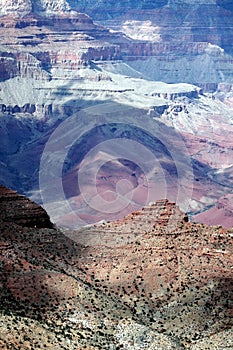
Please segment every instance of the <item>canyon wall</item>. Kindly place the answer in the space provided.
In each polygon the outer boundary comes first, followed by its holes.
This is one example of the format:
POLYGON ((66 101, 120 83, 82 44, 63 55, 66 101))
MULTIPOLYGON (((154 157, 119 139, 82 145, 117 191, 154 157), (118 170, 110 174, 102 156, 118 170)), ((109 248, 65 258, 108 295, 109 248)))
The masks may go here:
MULTIPOLYGON (((229 167, 232 153, 232 74, 232 12, 226 0, 221 7, 219 2, 155 1, 129 1, 113 3, 109 1, 90 2, 42 1, 22 2, 2 1, 0 21, 0 108, 1 118, 0 122, 3 147, 1 151, 1 183, 34 195, 37 189, 41 155, 49 137, 59 124, 68 118, 91 106, 96 106, 96 118, 102 108, 101 104, 114 101, 111 117, 117 121, 117 108, 124 110, 124 119, 129 123, 135 120, 135 115, 141 112, 147 124, 153 119, 154 126, 166 125, 166 134, 171 135, 174 129, 184 138, 189 151, 196 180, 193 185, 195 190, 191 211, 193 215, 213 204, 216 199, 232 192, 232 184, 227 176, 219 182, 219 176, 212 176, 214 171, 229 167), (90 15, 91 11, 96 19, 103 15, 102 21, 95 22, 86 13, 81 13, 83 7, 90 15), (133 108, 130 112, 127 105, 133 108), (102 11, 104 5, 106 11, 102 11)), ((165 173, 175 166, 165 166, 165 173)), ((122 173, 128 174, 129 169, 125 167, 122 173)), ((74 173, 78 165, 72 164, 74 173)), ((104 190, 104 182, 98 185, 104 190)), ((171 181, 168 189, 172 191, 171 181)), ((42 201, 38 195, 37 200, 42 201)))

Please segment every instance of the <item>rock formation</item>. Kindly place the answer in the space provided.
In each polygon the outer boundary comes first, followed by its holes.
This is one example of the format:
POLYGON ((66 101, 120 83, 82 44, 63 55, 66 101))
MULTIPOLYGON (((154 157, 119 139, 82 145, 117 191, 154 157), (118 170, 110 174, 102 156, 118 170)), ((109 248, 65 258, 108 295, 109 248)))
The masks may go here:
POLYGON ((31 0, 1 0, 0 3, 1 10, 0 14, 3 15, 15 15, 24 16, 32 12, 32 4, 31 0))
POLYGON ((22 195, 17 194, 17 192, 8 189, 3 186, 0 186, 1 215, 1 221, 9 223, 13 223, 25 227, 37 227, 44 228, 42 227, 52 228, 53 226, 46 212, 37 204, 31 201, 22 195))
POLYGON ((68 2, 69 1, 63 0, 56 1, 52 0, 36 0, 34 1, 30 1, 32 2, 32 6, 33 12, 40 13, 45 13, 49 14, 53 13, 69 11, 70 10, 70 6, 68 2))
POLYGON ((1 3, 0 1, 1 6, 0 15, 11 15, 21 17, 23 17, 33 12, 36 13, 42 13, 51 14, 57 12, 62 12, 70 10, 70 7, 66 0, 61 0, 57 1, 51 0, 44 1, 46 0, 33 0, 35 1, 29 0, 1 0, 1 3))
MULTIPOLYGON (((30 218, 34 204, 12 191, 1 187, 0 200, 0 262, 1 266, 0 301, 1 305, 0 326, 0 344, 2 349, 52 347, 56 349, 82 350, 87 349, 139 349, 143 347, 160 350, 165 349, 216 349, 220 347, 225 350, 232 346, 232 278, 231 273, 232 257, 232 230, 187 222, 187 216, 174 204, 165 200, 161 200, 117 222, 97 225, 78 231, 61 233, 58 229, 52 228, 49 221, 45 222, 41 228, 29 227, 25 223, 25 213, 30 218), (13 215, 6 220, 6 212, 12 214, 13 208, 17 218, 13 215)), ((37 208, 37 220, 45 217, 42 209, 37 208)))
MULTIPOLYGON (((127 27, 133 26, 134 35, 140 31, 140 27, 147 23, 146 33, 147 37, 147 41, 162 41, 169 45, 173 40, 177 44, 184 41, 191 50, 193 42, 198 42, 200 47, 202 43, 207 42, 223 47, 227 51, 232 53, 232 45, 230 41, 232 34, 232 5, 228 0, 220 1, 211 0, 205 1, 174 0, 168 1, 135 1, 133 4, 128 1, 120 1, 113 5, 110 1, 100 1, 94 4, 92 0, 87 1, 71 2, 72 6, 80 11, 87 13, 96 19, 107 21, 109 27, 115 27, 120 28, 128 34, 127 27)), ((187 52, 183 49, 183 55, 187 52)), ((162 59, 158 57, 158 61, 162 59)))

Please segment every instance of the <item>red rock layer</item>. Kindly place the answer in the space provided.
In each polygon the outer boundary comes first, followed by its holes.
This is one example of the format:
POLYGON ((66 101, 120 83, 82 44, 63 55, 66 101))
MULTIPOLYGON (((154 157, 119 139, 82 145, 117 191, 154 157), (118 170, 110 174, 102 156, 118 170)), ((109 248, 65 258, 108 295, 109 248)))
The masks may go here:
POLYGON ((0 248, 1 252, 0 261, 1 267, 0 300, 2 305, 0 343, 2 347, 24 349, 31 343, 35 349, 39 342, 43 346, 73 350, 89 348, 99 349, 115 347, 134 340, 137 345, 139 328, 143 325, 145 334, 150 334, 150 340, 144 334, 140 335, 142 345, 146 341, 157 345, 160 338, 159 349, 190 349, 199 340, 204 339, 208 343, 214 335, 214 345, 218 346, 222 345, 221 331, 225 330, 226 342, 231 342, 232 310, 232 230, 189 223, 186 216, 175 205, 164 200, 158 202, 140 212, 129 215, 125 220, 93 226, 80 232, 86 236, 85 246, 76 243, 67 236, 73 234, 73 238, 78 238, 79 232, 66 232, 66 236, 55 229, 23 227, 15 224, 24 212, 22 224, 32 216, 34 205, 14 192, 1 187, 1 194, 3 211, 1 225, 0 248), (98 244, 90 238, 98 235, 103 237, 98 244), (124 331, 117 333, 122 321, 124 325, 124 331), (114 235, 119 237, 119 243, 111 239, 114 235), (7 221, 12 217, 12 222, 7 221))

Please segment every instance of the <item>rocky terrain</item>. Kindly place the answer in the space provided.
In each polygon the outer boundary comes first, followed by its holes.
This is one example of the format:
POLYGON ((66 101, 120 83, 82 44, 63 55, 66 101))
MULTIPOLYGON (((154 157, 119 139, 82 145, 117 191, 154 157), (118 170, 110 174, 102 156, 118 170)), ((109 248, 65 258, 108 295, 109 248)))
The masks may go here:
POLYGON ((123 32, 131 38, 138 41, 137 45, 132 48, 132 53, 126 47, 126 55, 129 55, 128 60, 128 64, 133 68, 140 72, 148 79, 159 80, 170 83, 185 82, 195 84, 201 86, 205 89, 214 91, 220 82, 228 83, 232 84, 232 65, 231 61, 232 53, 232 44, 230 40, 232 36, 232 7, 224 7, 224 2, 208 1, 181 1, 171 0, 165 5, 158 8, 152 2, 148 8, 138 2, 136 8, 122 13, 120 16, 112 15, 112 19, 107 18, 99 23, 103 23, 113 30, 119 30, 123 32))
MULTIPOLYGON (((0 131, 2 145, 0 152, 0 180, 3 185, 9 186, 29 196, 35 201, 44 205, 53 222, 74 227, 72 215, 81 217, 81 225, 102 220, 114 220, 142 207, 151 201, 165 197, 175 202, 193 218, 214 206, 221 197, 232 195, 232 110, 233 106, 232 73, 232 9, 228 1, 135 1, 120 1, 115 4, 105 1, 77 1, 14 1, 6 0, 1 2, 0 23, 0 131), (126 138, 144 146, 149 152, 153 152, 154 163, 146 167, 141 156, 136 159, 133 153, 134 148, 132 141, 124 157, 121 149, 117 155, 114 142, 103 150, 100 146, 115 139, 126 138), (91 206, 90 199, 94 185, 97 192, 108 200, 119 194, 127 199, 129 205, 107 215, 102 209, 91 206), (81 189, 77 184, 78 174, 84 163, 89 166, 100 175, 83 183, 81 189), (60 134, 66 135, 66 154, 64 155, 60 134), (70 118, 73 132, 64 129, 70 118), (104 118, 105 125, 101 126, 93 122, 104 118), (54 174, 61 159, 63 163, 58 174, 54 174), (58 183, 62 183, 62 191, 57 190, 58 183), (88 118, 91 129, 84 124, 88 118), (55 153, 51 141, 57 145, 55 153), (110 160, 102 167, 105 158, 110 160), (152 129, 153 136, 147 136, 152 129), (42 165, 46 155, 48 160, 42 165)), ((231 215, 225 216, 221 210, 213 223, 232 227, 231 215)), ((206 216, 199 216, 200 220, 206 221, 206 216)))
POLYGON ((52 226, 44 211, 23 197, 8 189, 1 187, 0 198, 1 213, 0 220, 1 278, 0 291, 1 305, 0 328, 0 343, 2 349, 38 349, 43 348, 64 349, 189 349, 232 349, 232 229, 190 223, 176 205, 165 200, 161 200, 116 222, 99 224, 77 231, 60 231, 52 226), (36 221, 31 222, 32 215, 36 221))
POLYGON ((232 2, 228 0, 107 1, 41 0, 0 0, 0 185, 0 220, 0 349, 96 349, 126 350, 153 349, 226 350, 232 348, 232 273, 233 197, 232 163, 233 156, 232 19, 233 15, 232 2))
POLYGON ((232 227, 233 225, 233 199, 232 195, 228 194, 228 195, 222 197, 218 200, 216 205, 205 211, 199 214, 195 215, 194 220, 198 222, 203 222, 203 221, 210 225, 218 224, 220 221, 220 217, 224 225, 227 227, 232 227))

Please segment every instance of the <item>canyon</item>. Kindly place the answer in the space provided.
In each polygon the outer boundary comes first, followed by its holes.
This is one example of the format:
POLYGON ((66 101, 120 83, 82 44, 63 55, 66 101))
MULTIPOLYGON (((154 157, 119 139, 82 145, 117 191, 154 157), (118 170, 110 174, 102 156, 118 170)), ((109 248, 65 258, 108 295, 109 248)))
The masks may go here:
MULTIPOLYGON (((96 23, 86 14, 77 11, 84 10, 81 3, 53 2, 19 2, 19 10, 9 1, 2 6, 0 36, 1 47, 0 132, 2 141, 0 178, 2 184, 18 190, 44 206, 54 222, 67 224, 71 216, 86 217, 82 225, 108 219, 113 220, 145 205, 163 195, 189 213, 190 218, 205 220, 200 214, 216 204, 219 198, 232 194, 231 170, 232 166, 232 50, 230 38, 232 29, 232 12, 226 1, 222 7, 218 2, 200 3, 174 1, 155 3, 118 4, 118 10, 100 19, 96 10, 96 23), (156 159, 153 172, 161 175, 156 178, 145 172, 144 176, 152 185, 151 196, 140 185, 139 171, 130 176, 131 167, 124 162, 117 166, 111 163, 101 168, 102 180, 93 184, 101 195, 113 198, 117 194, 116 185, 122 180, 128 181, 126 192, 128 198, 135 192, 134 200, 121 210, 110 215, 92 208, 84 198, 77 184, 78 174, 82 160, 96 144, 96 137, 102 145, 106 140, 125 137, 126 133, 135 143, 145 142, 145 147, 153 152, 156 159), (75 126, 76 133, 65 147, 73 147, 67 154, 61 171, 56 178, 49 176, 55 171, 47 164, 40 165, 44 150, 56 131, 62 129, 67 118, 72 118, 85 129, 84 120, 86 114, 97 120, 103 117, 106 126, 93 128, 89 141, 78 138, 78 126, 75 126), (177 197, 182 168, 187 170, 186 196, 177 197), (65 188, 60 197, 55 195, 53 183, 59 182, 61 178, 65 188), (150 125, 153 131, 152 140, 148 135, 148 126, 144 135, 138 132, 137 127, 144 129, 144 125, 150 125), (177 145, 176 152, 182 160, 177 160, 166 135, 177 145), (122 129, 118 122, 119 112, 123 124, 134 124, 127 131, 122 129), (59 211, 61 218, 55 213, 57 207, 64 208, 71 205, 70 214, 66 209, 59 211), (122 6, 132 6, 125 16, 122 12, 122 6), (164 144, 164 148, 155 149, 160 142, 164 144), (112 174, 113 169, 120 172, 116 176, 112 174), (135 129, 135 115, 141 116, 137 120, 135 129), (40 174, 43 179, 42 189, 40 183, 40 174), (50 199, 43 195, 51 192, 50 199), (48 174, 44 174, 44 167, 48 168, 48 174), (138 121, 144 117, 144 124, 138 121), (200 19, 202 13, 207 15, 200 19)), ((228 209, 227 218, 218 215, 218 224, 232 226, 232 210, 228 209)), ((54 154, 54 150, 47 155, 52 165, 59 162, 63 144, 54 154)), ((92 161, 96 166, 102 162, 103 151, 99 150, 92 161)), ((134 158, 132 148, 128 155, 136 168, 141 161, 134 158)), ((81 187, 85 197, 89 196, 90 183, 81 187)), ((112 159, 114 147, 104 152, 112 159)), ((92 2, 86 11, 90 15, 92 2)), ((99 6, 106 6, 105 2, 98 2, 99 6)), ((63 130, 66 136, 70 130, 63 130)))
POLYGON ((231 274, 232 258, 232 229, 224 229, 218 226, 210 226, 188 222, 188 217, 176 205, 165 200, 160 200, 115 222, 99 224, 73 231, 62 231, 51 224, 43 209, 17 193, 1 186, 0 191, 0 222, 1 226, 0 255, 1 272, 0 295, 1 305, 0 326, 1 330, 0 343, 2 349, 37 349, 50 346, 56 349, 142 349, 179 349, 202 350, 232 347, 232 278, 231 274), (31 222, 32 215, 36 221, 31 222), (38 215, 34 215, 35 207, 38 215))
POLYGON ((114 2, 107 0, 0 0, 0 294, 0 349, 37 349, 46 348, 74 350, 120 349, 181 350, 232 349, 232 247, 233 225, 233 60, 232 56, 233 10, 231 0, 127 0, 114 2))

